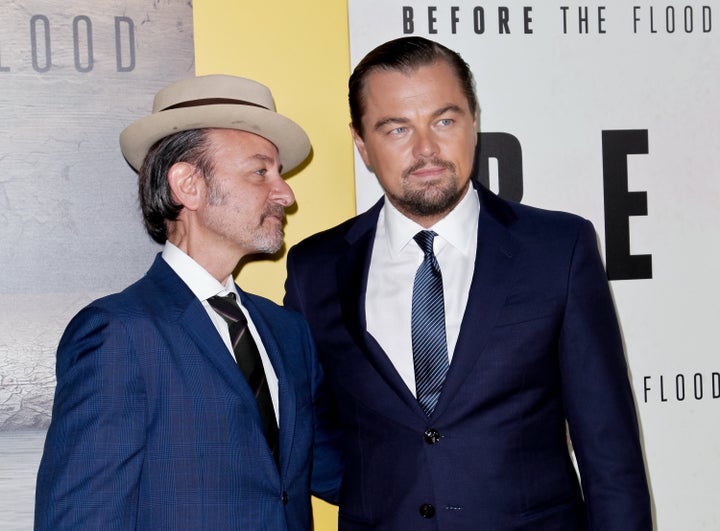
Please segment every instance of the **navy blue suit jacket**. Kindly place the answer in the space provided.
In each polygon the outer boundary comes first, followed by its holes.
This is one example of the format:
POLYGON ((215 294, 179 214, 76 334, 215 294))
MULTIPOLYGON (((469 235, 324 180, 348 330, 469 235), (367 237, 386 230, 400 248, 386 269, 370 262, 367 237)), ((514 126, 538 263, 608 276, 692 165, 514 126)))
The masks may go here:
POLYGON ((382 201, 366 213, 298 244, 289 251, 285 303, 307 317, 346 432, 347 464, 340 496, 340 529, 484 531, 523 530, 648 531, 652 529, 649 498, 635 410, 618 323, 591 222, 573 215, 542 210, 505 201, 474 183, 481 202, 475 271, 457 344, 439 402, 431 418, 427 418, 381 348, 366 330, 365 291, 375 228, 382 201), (582 491, 572 463, 566 439, 566 419, 582 476, 582 491))
POLYGON ((311 469, 313 465, 312 488, 319 496, 334 500, 339 484, 338 460, 314 412, 320 398, 321 373, 307 324, 300 316, 259 297, 239 292, 263 341, 279 381, 280 437, 279 471, 266 443, 254 395, 199 300, 159 255, 145 277, 122 292, 93 302, 76 316, 65 331, 57 352, 57 383, 52 418, 37 479, 35 528, 39 530, 227 530, 306 530, 311 528, 311 469))

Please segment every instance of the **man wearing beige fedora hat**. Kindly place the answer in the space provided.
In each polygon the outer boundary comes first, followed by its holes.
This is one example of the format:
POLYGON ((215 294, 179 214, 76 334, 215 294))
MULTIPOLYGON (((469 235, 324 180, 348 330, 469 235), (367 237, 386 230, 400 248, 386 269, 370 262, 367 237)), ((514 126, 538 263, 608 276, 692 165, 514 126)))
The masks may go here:
POLYGON ((52 418, 37 479, 35 529, 188 529, 299 530, 312 528, 310 492, 330 501, 336 500, 341 471, 333 433, 326 429, 321 374, 307 324, 297 315, 263 298, 242 291, 233 281, 233 271, 243 256, 276 252, 282 247, 284 211, 295 199, 281 174, 300 166, 311 150, 305 131, 291 120, 277 113, 268 87, 254 81, 233 76, 215 75, 184 79, 157 93, 151 114, 132 123, 119 135, 122 154, 139 175, 139 195, 145 226, 153 239, 164 246, 146 276, 120 293, 97 300, 81 311, 68 325, 57 350, 57 382, 52 418))

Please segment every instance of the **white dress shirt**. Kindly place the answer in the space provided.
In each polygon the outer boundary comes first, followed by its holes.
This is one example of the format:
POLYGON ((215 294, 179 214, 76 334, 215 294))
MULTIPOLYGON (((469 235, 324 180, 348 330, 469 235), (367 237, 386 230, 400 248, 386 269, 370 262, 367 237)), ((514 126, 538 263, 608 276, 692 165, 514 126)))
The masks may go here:
POLYGON ((217 295, 223 296, 234 292, 237 301, 248 322, 248 328, 258 348, 268 384, 276 418, 279 420, 278 380, 265 348, 248 311, 243 307, 232 276, 228 277, 223 285, 193 259, 171 242, 167 241, 161 256, 201 302, 211 320, 227 347, 229 354, 235 360, 227 322, 211 307, 207 300, 211 297, 217 295))
MULTIPOLYGON (((424 257, 423 252, 413 239, 414 235, 425 229, 399 212, 386 197, 378 218, 377 227, 370 264, 366 297, 366 311, 367 329, 383 349, 410 390, 415 395, 415 379, 412 350, 411 323, 412 290, 416 272, 424 257)), ((442 272, 448 353, 451 362, 467 302, 474 269, 477 244, 478 219, 480 208, 478 196, 470 185, 468 191, 458 205, 446 216, 429 229, 439 234, 434 238, 434 251, 442 272)))

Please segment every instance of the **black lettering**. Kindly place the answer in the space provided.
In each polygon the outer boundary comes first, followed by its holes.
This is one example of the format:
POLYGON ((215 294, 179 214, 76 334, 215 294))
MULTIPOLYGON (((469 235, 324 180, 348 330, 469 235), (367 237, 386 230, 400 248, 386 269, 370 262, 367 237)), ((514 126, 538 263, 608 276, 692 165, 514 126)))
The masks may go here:
POLYGON ((428 6, 428 30, 429 34, 437 34, 437 30, 435 25, 437 21, 437 16, 436 18, 435 14, 437 10, 437 7, 433 6, 428 6))
POLYGON ((474 26, 474 32, 477 34, 484 34, 485 30, 485 15, 483 7, 478 6, 474 8, 473 12, 474 26))
POLYGON ((694 373, 694 396, 696 400, 701 400, 703 397, 703 379, 701 373, 694 373))
POLYGON ((567 12, 569 8, 569 7, 565 6, 561 6, 560 8, 562 12, 563 17, 563 34, 567 34, 567 12))
POLYGON ((604 25, 605 20, 606 20, 604 16, 605 7, 603 6, 599 6, 598 9, 598 33, 601 34, 605 34, 606 32, 604 25))
POLYGON ((588 34, 588 23, 589 19, 587 6, 578 7, 578 31, 581 35, 583 33, 588 34))
POLYGON ((500 35, 505 33, 510 34, 509 23, 509 9, 506 7, 498 7, 498 29, 500 35))
POLYGON ((458 13, 460 8, 457 6, 452 6, 451 9, 451 30, 452 34, 456 34, 457 32, 457 27, 459 20, 458 13))
POLYGON ((653 6, 650 6, 650 32, 653 33, 657 33, 657 31, 654 26, 654 11, 653 6))
POLYGON ((634 6, 633 9, 633 33, 638 33, 637 29, 638 23, 640 19, 638 15, 638 11, 640 10, 640 6, 634 6))
POLYGON ((606 251, 606 267, 608 280, 652 279, 652 255, 630 255, 629 216, 647 216, 647 198, 645 192, 628 192, 628 177, 627 154, 648 154, 648 130, 609 130, 602 133, 605 229, 606 251))
POLYGON ((709 33, 712 29, 712 21, 711 6, 703 6, 702 12, 703 30, 704 33, 709 33))
POLYGON ((496 159, 498 164, 498 194, 503 198, 519 202, 523 195, 522 150, 519 140, 511 134, 498 132, 480 133, 475 155, 474 169, 471 174, 481 183, 490 189, 489 158, 496 159))
POLYGON ((678 401, 684 401, 685 397, 685 379, 683 374, 677 374, 676 377, 676 396, 678 401))
POLYGON ((686 33, 692 33, 694 26, 694 17, 693 8, 690 6, 686 6, 684 9, 684 28, 686 33))
POLYGON ((666 9, 666 31, 669 33, 674 33, 675 29, 675 12, 673 6, 668 6, 666 9))
POLYGON ((645 376, 643 380, 644 380, 644 403, 648 403, 648 393, 651 389, 652 388, 648 385, 651 378, 650 376, 645 376))
POLYGON ((667 402, 667 398, 665 397, 664 388, 664 384, 663 377, 661 374, 660 379, 660 390, 661 402, 667 402))
POLYGON ((532 7, 525 6, 524 9, 524 34, 532 34, 533 31, 530 25, 533 20, 531 16, 532 12, 532 7))
POLYGON ((51 46, 49 20, 45 15, 34 15, 30 21, 31 45, 32 66, 35 71, 42 73, 49 71, 52 65, 51 60, 51 46), (44 64, 40 65, 39 57, 40 47, 38 41, 38 25, 42 26, 40 30, 44 35, 43 43, 44 47, 44 64))
POLYGON ((720 398, 720 372, 712 372, 712 397, 715 399, 720 398))
POLYGON ((412 7, 408 6, 403 6, 403 34, 412 34, 414 31, 414 11, 412 7))

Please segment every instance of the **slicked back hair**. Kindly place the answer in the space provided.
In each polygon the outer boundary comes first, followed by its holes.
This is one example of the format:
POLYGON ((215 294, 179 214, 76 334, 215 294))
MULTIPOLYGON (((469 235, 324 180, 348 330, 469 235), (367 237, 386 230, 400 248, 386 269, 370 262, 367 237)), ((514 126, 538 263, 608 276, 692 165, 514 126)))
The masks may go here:
POLYGON ((151 147, 138 172, 139 192, 139 199, 145 226, 150 236, 158 243, 164 244, 168 237, 167 222, 176 220, 183 207, 174 201, 168 181, 168 172, 175 163, 184 162, 194 165, 209 184, 215 167, 209 151, 208 129, 193 129, 176 133, 162 138, 151 147))
POLYGON ((362 118, 365 112, 364 88, 366 80, 369 74, 377 70, 411 72, 419 67, 429 65, 438 61, 445 61, 455 73, 467 99, 470 110, 473 114, 477 114, 478 106, 473 76, 469 66, 458 53, 438 43, 422 37, 412 36, 389 41, 373 49, 358 63, 349 79, 348 86, 349 90, 348 94, 352 126, 359 135, 363 138, 362 118))

